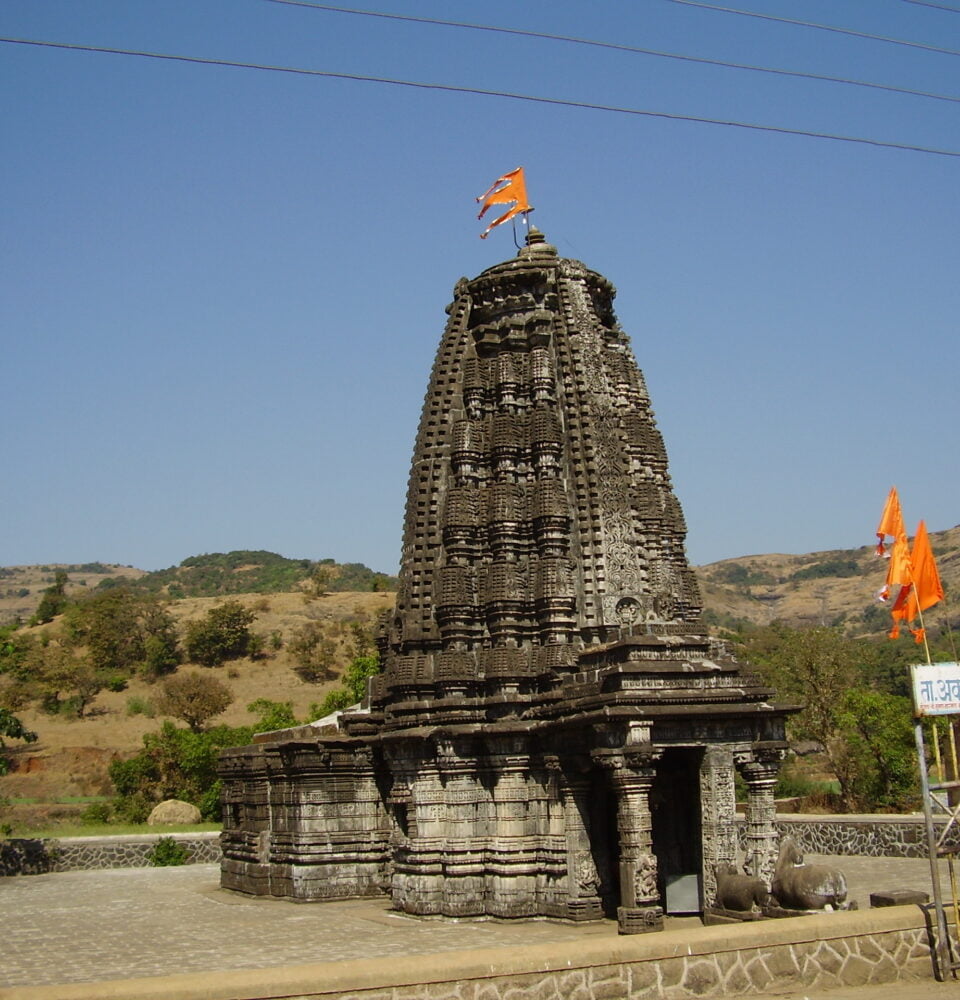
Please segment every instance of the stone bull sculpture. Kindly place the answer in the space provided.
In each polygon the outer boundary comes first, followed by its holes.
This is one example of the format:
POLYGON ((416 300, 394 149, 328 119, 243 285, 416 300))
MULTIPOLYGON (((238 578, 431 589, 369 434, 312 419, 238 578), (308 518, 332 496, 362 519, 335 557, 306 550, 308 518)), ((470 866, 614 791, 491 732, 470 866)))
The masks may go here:
POLYGON ((840 908, 848 896, 845 876, 839 871, 822 865, 808 865, 803 863, 803 857, 792 837, 785 837, 782 842, 771 885, 772 894, 782 908, 798 910, 819 910, 840 908))
POLYGON ((738 912, 750 912, 765 907, 769 899, 769 893, 762 879, 739 873, 734 865, 726 863, 716 865, 715 872, 717 887, 717 905, 727 910, 738 912))

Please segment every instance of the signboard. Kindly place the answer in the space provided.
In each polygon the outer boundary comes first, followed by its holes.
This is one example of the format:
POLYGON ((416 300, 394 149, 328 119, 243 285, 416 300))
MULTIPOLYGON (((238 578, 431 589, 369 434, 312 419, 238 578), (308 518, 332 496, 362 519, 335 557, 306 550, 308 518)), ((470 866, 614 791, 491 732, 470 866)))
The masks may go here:
POLYGON ((915 716, 960 714, 960 665, 956 662, 944 662, 935 664, 914 665, 910 666, 915 716))

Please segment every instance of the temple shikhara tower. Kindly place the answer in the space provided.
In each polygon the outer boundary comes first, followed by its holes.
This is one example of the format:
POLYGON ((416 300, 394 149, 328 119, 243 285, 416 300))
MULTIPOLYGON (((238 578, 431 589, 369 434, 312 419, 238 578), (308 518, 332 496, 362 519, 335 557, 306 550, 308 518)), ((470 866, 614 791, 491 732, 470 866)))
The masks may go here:
POLYGON ((785 748, 784 723, 789 712, 702 625, 699 589, 684 552, 685 525, 643 377, 613 310, 614 286, 576 260, 563 259, 533 228, 517 257, 457 283, 427 391, 410 473, 397 606, 380 634, 381 670, 362 705, 309 725, 262 735, 256 744, 225 752, 220 767, 224 785, 223 887, 308 901, 388 893, 396 909, 422 915, 618 919, 622 932, 657 929, 665 912, 698 912, 713 902, 715 865, 738 860, 733 781, 738 770, 747 786, 746 868, 768 876, 776 856, 773 789, 785 748))

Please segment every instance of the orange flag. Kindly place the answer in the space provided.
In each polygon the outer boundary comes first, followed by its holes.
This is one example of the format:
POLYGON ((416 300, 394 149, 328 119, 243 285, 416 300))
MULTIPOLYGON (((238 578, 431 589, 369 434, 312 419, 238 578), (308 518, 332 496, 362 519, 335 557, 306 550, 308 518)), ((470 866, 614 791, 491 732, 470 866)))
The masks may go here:
POLYGON ((913 573, 911 565, 911 556, 907 537, 902 525, 895 538, 890 554, 883 594, 885 599, 889 592, 890 587, 897 584, 907 585, 913 581, 913 573))
POLYGON ((909 562, 910 558, 909 548, 903 520, 900 502, 896 488, 892 487, 889 492, 876 533, 878 540, 876 552, 878 556, 886 556, 890 561, 888 567, 884 586, 878 596, 884 602, 889 598, 890 587, 897 584, 908 585, 912 579, 909 562), (890 554, 885 551, 884 541, 886 535, 895 538, 890 554))
POLYGON ((885 555, 884 542, 885 536, 890 536, 896 539, 901 534, 905 534, 905 530, 902 515, 901 506, 896 488, 892 487, 889 492, 877 530, 878 543, 877 548, 877 555, 881 556, 885 555))
POLYGON ((477 198, 476 202, 482 202, 481 210, 477 218, 481 220, 489 208, 494 205, 515 203, 514 207, 492 222, 480 236, 485 239, 491 230, 519 214, 532 211, 532 206, 528 203, 523 168, 519 167, 498 178, 485 194, 477 198))
POLYGON ((914 587, 908 602, 908 619, 912 621, 917 614, 933 606, 944 598, 944 591, 940 579, 924 521, 920 520, 911 554, 914 587))
MULTIPOLYGON (((944 592, 930 544, 925 522, 921 520, 919 524, 907 565, 910 575, 910 583, 902 588, 891 610, 895 623, 890 637, 895 638, 899 635, 899 622, 912 623, 921 612, 933 606, 944 598, 944 592)), ((923 642, 924 632, 922 627, 912 631, 918 644, 923 642)))

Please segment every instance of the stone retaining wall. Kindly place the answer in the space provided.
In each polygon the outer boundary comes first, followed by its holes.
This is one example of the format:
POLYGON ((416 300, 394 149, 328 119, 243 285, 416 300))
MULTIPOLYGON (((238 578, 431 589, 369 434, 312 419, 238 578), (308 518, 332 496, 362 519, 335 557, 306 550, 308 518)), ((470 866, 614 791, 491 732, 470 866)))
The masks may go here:
MULTIPOLYGON (((780 836, 793 836, 802 851, 814 854, 906 858, 924 858, 928 857, 924 819, 921 815, 878 814, 874 815, 832 815, 782 814, 777 817, 777 831, 780 836)), ((955 827, 946 841, 949 845, 960 846, 959 832, 955 827)), ((739 829, 741 848, 745 848, 743 824, 739 829)))
POLYGON ((610 940, 587 938, 575 949, 557 944, 372 959, 94 983, 63 984, 53 987, 14 987, 3 994, 11 1000, 269 1000, 294 997, 304 1000, 693 1000, 704 997, 743 997, 762 993, 825 989, 934 979, 924 916, 918 907, 901 906, 732 925, 673 930, 610 940))
POLYGON ((139 867, 150 866, 150 856, 160 838, 171 838, 190 852, 186 863, 218 863, 221 856, 218 832, 188 833, 164 833, 160 829, 156 834, 97 837, 79 837, 43 840, 14 838, 0 843, 0 875, 35 874, 60 871, 139 867))
MULTIPOLYGON (((159 829, 156 834, 107 837, 80 837, 51 840, 12 839, 0 842, 0 875, 31 874, 56 871, 148 866, 148 856, 161 836, 170 836, 190 851, 189 863, 219 863, 221 856, 218 832, 165 834, 159 829)), ((846 855, 874 857, 922 858, 927 856, 925 830, 922 816, 884 815, 825 815, 780 814, 776 823, 779 836, 792 835, 804 853, 838 856, 846 855)), ((743 818, 738 819, 740 850, 745 850, 743 818)), ((960 830, 948 841, 960 845, 960 830)))

